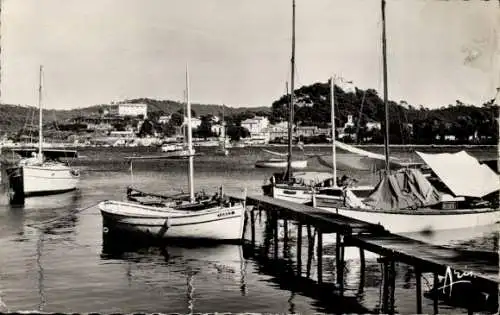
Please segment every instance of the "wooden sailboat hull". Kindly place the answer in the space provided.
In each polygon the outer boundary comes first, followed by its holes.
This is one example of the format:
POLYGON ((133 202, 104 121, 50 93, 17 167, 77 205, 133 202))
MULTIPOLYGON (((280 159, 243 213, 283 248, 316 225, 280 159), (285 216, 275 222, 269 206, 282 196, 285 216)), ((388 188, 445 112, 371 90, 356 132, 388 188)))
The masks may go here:
MULTIPOLYGON (((265 160, 260 160, 255 163, 255 167, 260 168, 286 168, 287 166, 287 160, 285 159, 267 159, 265 160)), ((294 169, 303 169, 307 168, 307 160, 296 160, 291 162, 291 167, 294 169)))
POLYGON ((80 175, 78 171, 62 164, 52 164, 46 165, 39 165, 41 166, 28 165, 20 166, 19 171, 12 173, 12 176, 22 177, 15 181, 23 187, 12 187, 16 190, 22 190, 25 197, 30 196, 55 194, 70 191, 76 189, 80 178, 80 175))
MULTIPOLYGON (((264 193, 265 195, 269 195, 275 198, 284 200, 292 202, 300 203, 304 204, 312 201, 313 192, 311 188, 304 186, 288 186, 280 187, 280 185, 275 185, 269 184, 268 187, 263 187, 264 193)), ((361 185, 359 186, 350 187, 350 189, 354 194, 358 196, 363 195, 373 190, 373 186, 365 186, 361 185)), ((329 197, 336 200, 340 203, 343 199, 340 188, 338 196, 331 196, 329 197)))
POLYGON ((103 201, 99 206, 103 219, 103 233, 127 232, 143 234, 143 235, 161 239, 176 239, 218 241, 241 241, 243 234, 244 215, 245 211, 243 205, 239 203, 229 207, 217 207, 196 211, 191 211, 175 210, 175 208, 155 207, 146 206, 138 204, 114 201, 103 201))
POLYGON ((340 207, 336 208, 329 206, 323 198, 316 197, 317 207, 322 209, 367 222, 381 225, 392 233, 403 233, 416 232, 431 233, 435 231, 478 227, 483 226, 492 225, 500 221, 500 210, 490 208, 445 210, 431 209, 403 210, 392 211, 363 209, 351 209, 340 207))

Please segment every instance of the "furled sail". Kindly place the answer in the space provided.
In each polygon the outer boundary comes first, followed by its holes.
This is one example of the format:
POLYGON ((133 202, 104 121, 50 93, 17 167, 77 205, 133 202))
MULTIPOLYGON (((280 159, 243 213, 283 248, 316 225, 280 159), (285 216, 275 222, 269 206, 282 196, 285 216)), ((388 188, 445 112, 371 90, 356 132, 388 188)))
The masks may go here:
MULTIPOLYGON (((385 155, 364 150, 339 141, 335 141, 336 148, 343 151, 336 154, 337 169, 343 169, 376 171, 385 168, 385 155)), ((391 157, 389 161, 391 169, 397 169, 408 166, 409 164, 399 159, 391 157)), ((331 160, 329 162, 322 156, 315 154, 319 159, 320 164, 330 167, 333 167, 331 160)))

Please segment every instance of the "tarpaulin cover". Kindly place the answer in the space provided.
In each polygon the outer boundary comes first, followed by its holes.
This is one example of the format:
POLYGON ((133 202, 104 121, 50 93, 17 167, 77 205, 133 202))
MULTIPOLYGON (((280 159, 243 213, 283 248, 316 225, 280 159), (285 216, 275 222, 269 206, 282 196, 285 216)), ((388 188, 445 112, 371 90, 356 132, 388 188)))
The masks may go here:
POLYGON ((384 177, 380 183, 376 187, 370 196, 365 199, 364 203, 375 209, 392 210, 415 209, 436 204, 439 202, 439 193, 418 169, 403 169, 384 177))
POLYGON ((500 188, 500 180, 497 174, 485 164, 480 164, 478 160, 464 151, 456 153, 450 153, 428 154, 420 152, 416 152, 440 179, 451 191, 456 196, 475 197, 479 198, 499 190, 500 188))

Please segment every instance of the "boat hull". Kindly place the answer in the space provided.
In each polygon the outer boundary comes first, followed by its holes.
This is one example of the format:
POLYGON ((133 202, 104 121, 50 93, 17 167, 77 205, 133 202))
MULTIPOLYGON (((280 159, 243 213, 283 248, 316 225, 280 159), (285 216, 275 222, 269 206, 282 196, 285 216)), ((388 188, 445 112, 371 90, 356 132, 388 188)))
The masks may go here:
MULTIPOLYGON (((262 160, 258 161, 255 163, 255 167, 260 168, 286 168, 287 166, 287 160, 285 159, 270 159, 266 160, 262 160)), ((291 167, 294 169, 303 169, 307 168, 307 160, 296 160, 291 162, 291 167)))
POLYGON ((99 204, 103 220, 103 231, 105 234, 110 233, 136 233, 147 237, 151 237, 157 239, 172 239, 195 240, 218 241, 241 241, 243 236, 244 212, 244 208, 241 204, 237 204, 231 207, 218 207, 205 210, 191 211, 178 211, 174 209, 160 211, 157 207, 150 207, 137 204, 112 201, 106 201, 99 204))
POLYGON ((45 195, 59 193, 75 190, 79 181, 80 176, 79 173, 69 167, 65 166, 48 167, 43 165, 41 166, 21 166, 22 174, 23 188, 25 196, 45 195))
POLYGON ((386 229, 392 233, 405 233, 414 232, 431 233, 435 231, 478 227, 492 225, 500 221, 500 210, 488 208, 478 209, 441 210, 433 209, 405 210, 391 211, 364 209, 351 209, 340 207, 337 208, 325 206, 324 202, 320 198, 316 198, 316 207, 352 218, 375 224, 381 224, 386 229))
MULTIPOLYGON (((303 204, 308 203, 312 201, 313 193, 312 189, 308 187, 302 186, 290 186, 280 187, 280 185, 274 185, 270 184, 262 187, 264 194, 279 199, 303 204)), ((373 190, 373 186, 357 186, 349 188, 356 196, 365 195, 373 190)), ((340 203, 343 201, 343 197, 341 189, 338 189, 338 196, 328 196, 335 200, 340 203)))

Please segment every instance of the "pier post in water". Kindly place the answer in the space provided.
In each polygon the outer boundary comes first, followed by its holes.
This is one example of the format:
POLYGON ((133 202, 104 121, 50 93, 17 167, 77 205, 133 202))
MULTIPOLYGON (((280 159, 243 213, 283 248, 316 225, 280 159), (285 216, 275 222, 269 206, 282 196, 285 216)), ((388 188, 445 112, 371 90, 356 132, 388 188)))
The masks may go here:
POLYGON ((341 234, 340 233, 336 233, 336 268, 337 274, 336 276, 337 284, 342 295, 343 293, 343 289, 344 280, 343 282, 344 274, 344 249, 343 238, 341 234))
POLYGON ((283 257, 285 258, 287 257, 288 241, 288 222, 286 218, 283 221, 284 236, 283 237, 283 257))
POLYGON ((418 314, 422 314, 422 296, 421 277, 421 272, 419 268, 417 267, 415 268, 416 288, 416 304, 417 302, 416 309, 416 313, 418 314))
POLYGON ((358 294, 362 294, 364 292, 365 278, 365 270, 366 266, 365 259, 365 253, 363 248, 359 248, 360 258, 360 281, 358 289, 358 294))
POLYGON ((306 277, 309 278, 310 276, 312 261, 314 253, 314 237, 312 234, 311 227, 308 223, 307 228, 308 250, 307 260, 306 273, 306 277))
POLYGON ((436 291, 436 293, 434 297, 433 306, 434 315, 439 313, 438 300, 439 302, 439 296, 437 288, 439 287, 439 282, 438 273, 435 272, 434 275, 433 287, 436 291))
POLYGON ((322 284, 322 265, 323 261, 322 257, 323 247, 322 234, 321 230, 318 230, 318 235, 317 254, 317 272, 318 284, 322 284))
POLYGON ((381 259, 383 266, 383 281, 382 302, 382 313, 390 313, 388 312, 389 306, 388 308, 389 292, 389 266, 388 261, 386 257, 381 258, 381 259))
POLYGON ((255 246, 255 218, 254 209, 253 209, 249 211, 250 216, 251 234, 251 240, 252 248, 256 247, 255 246))
POLYGON ((277 259, 278 257, 279 244, 278 239, 279 230, 278 219, 278 215, 275 211, 275 213, 273 213, 273 217, 272 221, 273 227, 273 237, 274 243, 273 241, 274 253, 274 259, 277 259))
POLYGON ((395 260, 391 259, 390 264, 390 291, 389 310, 390 314, 394 314, 395 306, 395 281, 396 277, 395 260))
POLYGON ((301 276, 302 272, 301 273, 302 269, 302 224, 303 223, 299 222, 297 224, 297 249, 296 253, 297 257, 297 273, 299 277, 301 276))

